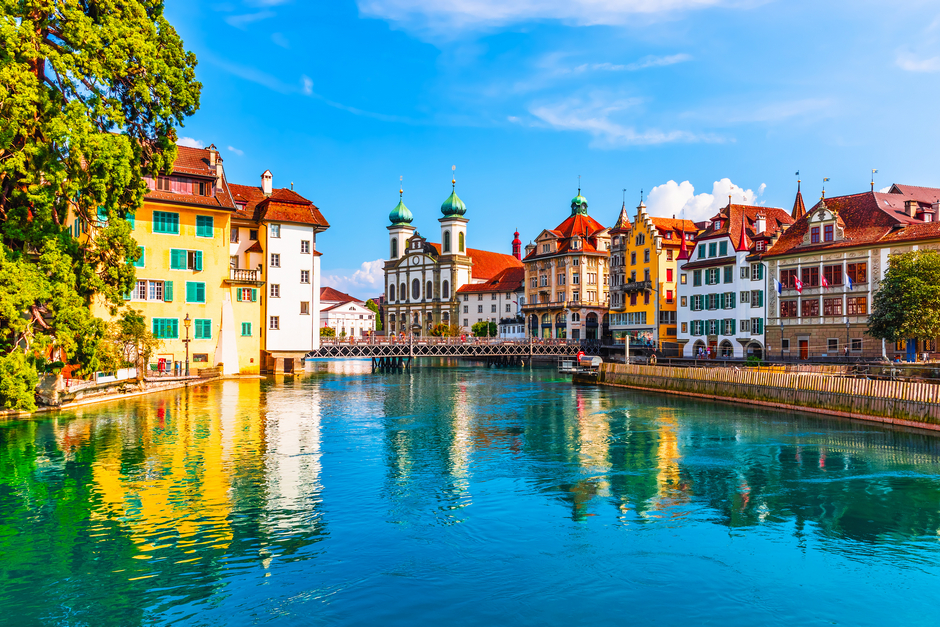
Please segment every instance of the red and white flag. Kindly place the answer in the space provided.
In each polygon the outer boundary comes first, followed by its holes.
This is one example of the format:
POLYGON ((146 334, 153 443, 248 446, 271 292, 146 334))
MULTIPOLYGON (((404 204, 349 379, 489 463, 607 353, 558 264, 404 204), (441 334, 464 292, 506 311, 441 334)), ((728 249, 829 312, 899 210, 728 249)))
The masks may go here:
POLYGON ((794 278, 794 287, 801 295, 803 287, 803 282, 798 278, 794 278))
POLYGON ((826 276, 822 276, 821 279, 821 286, 824 288, 828 288, 829 286, 828 282, 825 277, 826 276))

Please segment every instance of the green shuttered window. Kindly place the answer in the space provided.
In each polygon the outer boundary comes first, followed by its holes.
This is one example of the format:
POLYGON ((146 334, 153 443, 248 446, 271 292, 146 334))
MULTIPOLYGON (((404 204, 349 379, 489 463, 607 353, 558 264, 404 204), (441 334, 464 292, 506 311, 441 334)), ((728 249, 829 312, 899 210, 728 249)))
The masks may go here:
POLYGON ((179 234, 179 213, 153 211, 153 233, 179 234))
POLYGON ((173 281, 164 281, 164 302, 173 302, 173 281))
POLYGON ((179 326, 179 322, 177 318, 152 318, 152 331, 155 338, 160 339, 178 339, 179 326))
POLYGON ((135 263, 134 261, 134 266, 138 268, 145 268, 145 247, 137 247, 140 253, 140 257, 135 263))
POLYGON ((205 237, 209 238, 213 237, 213 216, 208 216, 196 215, 196 233, 197 237, 205 237))
POLYGON ((170 249, 170 269, 175 270, 185 270, 202 271, 203 267, 203 251, 179 249, 170 249))
POLYGON ((212 323, 211 319, 195 319, 195 339, 211 339, 212 335, 212 323))
POLYGON ((206 295, 205 286, 205 282, 194 282, 186 281, 186 303, 205 303, 206 295))
POLYGON ((241 335, 244 337, 249 337, 252 335, 251 322, 242 322, 241 325, 241 335))

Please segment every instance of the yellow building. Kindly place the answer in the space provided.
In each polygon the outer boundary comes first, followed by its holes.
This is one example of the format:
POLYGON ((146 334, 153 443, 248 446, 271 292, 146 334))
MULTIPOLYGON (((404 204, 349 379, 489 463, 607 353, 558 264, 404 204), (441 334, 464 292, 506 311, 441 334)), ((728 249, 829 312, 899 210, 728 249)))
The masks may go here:
POLYGON ((641 202, 632 225, 615 238, 614 255, 622 256, 622 268, 623 280, 615 279, 611 290, 610 329, 615 342, 622 342, 625 336, 632 337, 632 343, 651 344, 668 355, 678 354, 676 314, 677 308, 677 260, 681 249, 694 238, 697 231, 695 224, 688 220, 652 217, 647 213, 645 204, 641 202))
MULTIPOLYGON (((190 339, 188 350, 190 369, 222 365, 224 374, 258 373, 260 353, 260 286, 237 281, 230 273, 229 235, 232 215, 236 209, 222 166, 222 160, 214 146, 202 149, 179 146, 172 174, 145 178, 150 189, 133 220, 133 236, 144 252, 136 264, 137 282, 128 297, 128 305, 146 317, 155 336, 163 343, 151 360, 151 372, 159 367, 185 373, 187 349, 185 339, 190 339)), ((107 306, 97 302, 92 313, 108 319, 107 306)))

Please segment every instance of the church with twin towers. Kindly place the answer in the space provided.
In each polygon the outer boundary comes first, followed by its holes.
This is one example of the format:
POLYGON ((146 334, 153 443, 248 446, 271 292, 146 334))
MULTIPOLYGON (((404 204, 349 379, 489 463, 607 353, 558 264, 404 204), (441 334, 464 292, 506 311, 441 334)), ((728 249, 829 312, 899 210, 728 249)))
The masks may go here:
POLYGON ((468 333, 472 324, 481 321, 496 322, 511 311, 514 316, 518 306, 518 292, 524 272, 521 257, 521 242, 517 232, 512 243, 512 255, 469 248, 467 207, 456 193, 456 181, 452 179, 452 191, 440 207, 440 243, 432 243, 413 226, 414 214, 404 205, 402 189, 399 202, 389 214, 389 256, 384 266, 385 282, 385 317, 388 333, 413 333, 426 336, 438 324, 459 325, 468 333), (470 303, 471 291, 475 300, 483 300, 483 291, 491 292, 485 304, 470 303))

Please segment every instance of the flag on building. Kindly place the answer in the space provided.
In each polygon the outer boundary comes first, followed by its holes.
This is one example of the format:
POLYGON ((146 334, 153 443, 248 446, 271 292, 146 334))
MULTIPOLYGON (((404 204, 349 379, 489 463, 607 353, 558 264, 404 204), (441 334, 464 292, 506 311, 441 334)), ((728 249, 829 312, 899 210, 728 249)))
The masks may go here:
POLYGON ((778 294, 782 296, 782 291, 783 287, 781 282, 780 281, 775 279, 774 281, 775 283, 775 288, 778 294))
POLYGON ((853 288, 853 284, 852 280, 850 276, 846 275, 846 284, 849 291, 853 288))
POLYGON ((794 278, 794 287, 801 295, 803 287, 803 282, 798 278, 794 278))
POLYGON ((826 280, 825 276, 822 276, 821 279, 821 286, 824 288, 828 288, 829 286, 827 279, 826 280))

